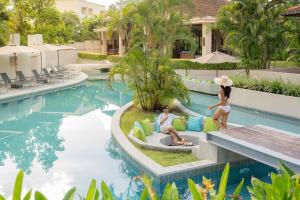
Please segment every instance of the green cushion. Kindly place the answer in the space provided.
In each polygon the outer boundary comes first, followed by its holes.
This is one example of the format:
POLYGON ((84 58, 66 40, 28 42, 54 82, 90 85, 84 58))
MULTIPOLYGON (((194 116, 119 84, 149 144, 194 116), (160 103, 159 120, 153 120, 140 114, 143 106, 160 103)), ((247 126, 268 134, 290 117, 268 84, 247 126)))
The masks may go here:
POLYGON ((134 136, 140 140, 144 142, 146 141, 146 137, 141 129, 140 129, 136 127, 135 126, 133 130, 134 132, 134 136))
POLYGON ((212 118, 208 117, 205 119, 205 121, 204 132, 206 133, 214 131, 218 131, 219 130, 218 127, 214 122, 212 118))
POLYGON ((176 131, 186 131, 186 124, 184 120, 180 118, 175 118, 177 119, 173 119, 172 124, 172 125, 176 131))
POLYGON ((149 119, 146 119, 142 121, 139 121, 140 124, 143 129, 144 132, 146 136, 148 136, 152 135, 152 134, 154 131, 153 125, 151 124, 149 119))

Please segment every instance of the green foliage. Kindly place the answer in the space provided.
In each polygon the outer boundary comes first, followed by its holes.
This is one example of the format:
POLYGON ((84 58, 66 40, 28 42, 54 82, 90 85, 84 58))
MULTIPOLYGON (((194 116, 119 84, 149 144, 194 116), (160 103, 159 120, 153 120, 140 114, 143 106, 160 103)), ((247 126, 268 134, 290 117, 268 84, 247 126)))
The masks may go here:
POLYGON ((0 46, 6 45, 5 44, 8 40, 8 29, 9 23, 8 25, 9 15, 9 9, 8 11, 9 0, 0 0, 0 46))
POLYGON ((64 39, 64 41, 68 43, 74 40, 75 41, 80 40, 80 26, 81 28, 80 20, 78 15, 72 11, 68 11, 61 14, 62 20, 65 25, 63 30, 61 33, 61 34, 64 39))
POLYGON ((287 200, 289 199, 294 200, 299 199, 300 195, 300 177, 296 175, 287 167, 282 163, 280 163, 280 165, 281 173, 279 174, 272 173, 271 176, 271 183, 266 183, 255 178, 252 178, 252 186, 248 188, 252 198, 258 200, 269 200, 276 199, 287 200))
MULTIPOLYGON (((253 200, 271 200, 275 199, 286 200, 297 200, 300 196, 300 176, 296 174, 284 164, 280 162, 279 164, 281 173, 277 174, 273 173, 271 175, 271 183, 266 183, 255 178, 251 179, 252 186, 247 188, 249 191, 253 200)), ((220 200, 231 199, 235 200, 240 199, 240 193, 244 183, 243 179, 235 190, 233 195, 226 195, 226 189, 229 172, 229 163, 227 163, 223 171, 219 185, 218 193, 214 189, 214 185, 210 179, 203 178, 202 182, 203 186, 198 185, 191 179, 188 180, 188 186, 193 199, 198 200, 220 200)), ((148 176, 143 176, 141 177, 136 177, 144 184, 144 189, 140 197, 140 200, 177 200, 181 199, 178 192, 176 185, 168 183, 163 192, 162 196, 158 195, 153 187, 153 182, 148 176)), ((23 176, 23 172, 20 170, 16 178, 13 196, 13 200, 21 199, 23 176)), ((88 190, 85 200, 99 200, 99 192, 96 181, 93 179, 88 190)), ((112 193, 106 184, 102 181, 101 186, 102 200, 113 200, 115 199, 112 193)), ((73 200, 75 195, 76 189, 74 186, 66 194, 62 200, 73 200)), ((48 200, 41 192, 36 191, 34 197, 35 200, 48 200)), ((25 196, 22 200, 29 200, 31 195, 31 189, 25 196)), ((5 198, 0 195, 0 200, 5 200, 5 198)))
POLYGON ((256 79, 252 79, 248 77, 242 76, 233 76, 235 77, 231 77, 234 83, 234 87, 242 88, 247 89, 260 91, 265 92, 278 94, 290 96, 300 97, 300 85, 297 85, 290 82, 286 83, 281 80, 274 80, 256 79))
POLYGON ((244 182, 244 180, 241 181, 241 182, 236 189, 233 195, 226 196, 226 190, 229 173, 229 167, 230 169, 229 163, 227 163, 223 171, 219 185, 219 187, 218 192, 215 191, 213 187, 214 187, 210 179, 206 179, 204 176, 202 182, 204 187, 196 185, 190 178, 188 181, 189 189, 190 189, 193 199, 201 200, 203 199, 208 200, 206 199, 217 200, 224 200, 228 198, 226 197, 230 197, 232 199, 238 199, 244 182))
POLYGON ((114 199, 112 194, 105 182, 102 181, 101 185, 102 197, 103 200, 112 200, 114 199))
POLYGON ((110 83, 114 82, 114 76, 118 74, 122 76, 123 80, 127 83, 128 87, 133 91, 133 98, 136 105, 140 105, 142 109, 148 111, 152 111, 159 110, 166 105, 170 105, 173 101, 175 97, 176 98, 182 101, 189 101, 188 90, 184 85, 181 79, 170 67, 168 58, 164 57, 156 51, 152 50, 149 54, 144 52, 142 48, 133 48, 124 59, 122 63, 111 70, 109 74, 110 83))
POLYGON ((191 61, 192 60, 184 60, 175 59, 171 60, 171 67, 174 69, 187 69, 192 70, 190 69, 199 70, 229 70, 238 69, 238 67, 237 63, 231 63, 213 64, 203 64, 191 61))
POLYGON ((63 199, 64 200, 73 200, 75 195, 76 189, 76 187, 74 187, 70 189, 65 195, 63 199))
MULTIPOLYGON (((119 14, 113 12, 116 18, 127 18, 119 23, 114 23, 113 27, 117 29, 124 28, 128 25, 127 22, 131 20, 129 38, 130 36, 130 49, 120 65, 112 69, 110 73, 110 82, 114 82, 114 76, 120 74, 133 92, 133 98, 136 105, 141 105, 143 110, 156 110, 160 109, 164 106, 170 104, 174 98, 184 101, 188 100, 188 91, 182 82, 179 76, 171 69, 169 60, 172 50, 173 43, 178 40, 184 40, 193 45, 194 41, 189 27, 184 22, 184 16, 179 8, 183 3, 182 1, 174 0, 160 0, 156 1, 147 0, 132 4, 123 4, 121 9, 123 13, 119 14)), ((188 1, 183 2, 187 3, 188 1)))
POLYGON ((121 63, 124 58, 123 56, 115 55, 109 55, 108 58, 108 60, 114 63, 121 63))
POLYGON ((100 53, 85 52, 79 52, 78 55, 79 58, 87 59, 92 60, 105 60, 109 57, 107 55, 99 54, 100 53))
POLYGON ((287 1, 252 0, 236 0, 221 9, 218 15, 218 21, 215 27, 219 29, 226 35, 226 46, 236 54, 243 58, 244 64, 243 66, 248 67, 254 65, 258 68, 269 68, 271 59, 279 55, 281 51, 287 47, 288 40, 285 40, 285 34, 288 30, 286 23, 289 19, 283 17, 282 13, 295 2, 287 1))

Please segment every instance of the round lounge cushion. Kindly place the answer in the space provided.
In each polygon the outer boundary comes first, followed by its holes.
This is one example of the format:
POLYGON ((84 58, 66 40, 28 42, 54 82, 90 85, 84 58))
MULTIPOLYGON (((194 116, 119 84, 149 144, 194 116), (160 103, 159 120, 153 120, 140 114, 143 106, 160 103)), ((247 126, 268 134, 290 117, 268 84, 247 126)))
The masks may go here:
POLYGON ((205 119, 204 132, 206 133, 214 131, 218 131, 219 130, 218 127, 214 122, 212 118, 208 117, 205 119))
POLYGON ((133 130, 134 132, 134 136, 140 140, 144 142, 146 141, 146 137, 143 131, 140 129, 136 127, 135 126, 133 130))
POLYGON ((184 120, 180 118, 175 118, 174 120, 173 118, 172 125, 176 131, 186 131, 186 124, 184 120))
POLYGON ((153 131, 154 131, 153 128, 152 124, 151 124, 149 119, 147 119, 139 121, 139 123, 141 126, 146 136, 148 136, 152 135, 153 131))

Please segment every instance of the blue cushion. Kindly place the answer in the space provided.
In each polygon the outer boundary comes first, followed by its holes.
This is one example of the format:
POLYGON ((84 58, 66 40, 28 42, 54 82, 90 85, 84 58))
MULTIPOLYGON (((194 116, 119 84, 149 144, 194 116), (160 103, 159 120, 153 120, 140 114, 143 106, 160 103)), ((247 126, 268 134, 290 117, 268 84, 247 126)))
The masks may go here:
POLYGON ((160 133, 161 131, 160 127, 160 123, 158 121, 158 117, 156 117, 155 120, 155 132, 160 133))
POLYGON ((196 117, 190 116, 188 121, 187 122, 187 130, 190 131, 195 131, 199 132, 203 130, 202 129, 203 117, 202 116, 198 116, 196 117))

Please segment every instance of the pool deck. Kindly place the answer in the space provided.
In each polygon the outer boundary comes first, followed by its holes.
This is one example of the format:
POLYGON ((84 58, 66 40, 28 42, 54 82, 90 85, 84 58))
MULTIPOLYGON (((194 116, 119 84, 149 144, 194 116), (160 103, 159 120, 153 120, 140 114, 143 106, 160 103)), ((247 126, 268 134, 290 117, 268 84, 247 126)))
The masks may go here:
POLYGON ((16 89, 8 89, 8 91, 6 91, 6 89, 3 85, 0 89, 0 102, 2 103, 12 101, 18 99, 27 98, 25 97, 37 94, 42 94, 50 92, 64 89, 78 85, 86 81, 88 77, 85 73, 80 72, 80 73, 77 77, 65 79, 63 80, 56 80, 52 83, 44 84, 38 84, 31 86, 29 86, 24 88, 16 89))
POLYGON ((273 167, 278 167, 278 162, 282 161, 295 171, 300 173, 300 136, 298 135, 283 131, 260 125, 256 125, 254 126, 247 126, 229 129, 221 133, 217 132, 209 134, 207 134, 207 141, 211 143, 229 150, 240 154, 258 161, 266 164, 273 167))

